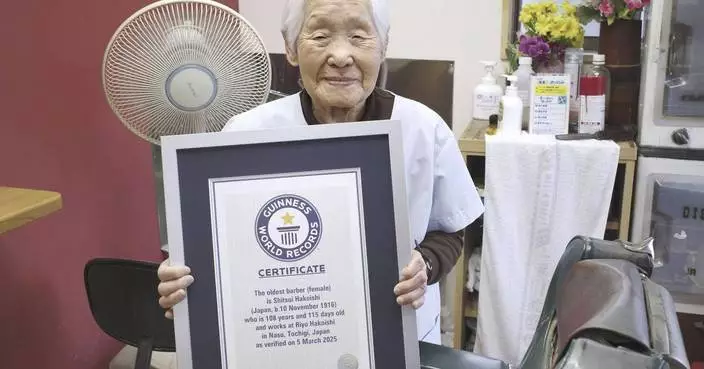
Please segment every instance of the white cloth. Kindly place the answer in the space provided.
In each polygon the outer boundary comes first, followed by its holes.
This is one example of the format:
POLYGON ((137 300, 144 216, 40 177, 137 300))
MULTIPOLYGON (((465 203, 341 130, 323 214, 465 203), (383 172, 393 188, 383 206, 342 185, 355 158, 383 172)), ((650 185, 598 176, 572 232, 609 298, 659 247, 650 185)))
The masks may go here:
MULTIPOLYGON (((391 120, 401 120, 408 206, 412 240, 416 242, 408 246, 413 248, 422 241, 428 231, 456 232, 470 224, 482 214, 484 208, 458 148, 454 135, 442 118, 431 109, 420 103, 395 95, 391 120)), ((302 111, 299 93, 262 105, 232 118, 225 127, 223 131, 270 129, 307 125, 302 111)), ((424 306, 417 310, 418 339, 440 344, 440 327, 439 320, 441 305, 439 287, 437 283, 427 288, 424 306)))
POLYGON ((553 272, 568 242, 576 235, 603 238, 618 164, 619 148, 614 142, 593 140, 575 141, 558 141, 552 136, 523 135, 514 137, 494 136, 486 139, 486 175, 484 229, 479 300, 478 330, 475 351, 484 355, 503 360, 515 365, 519 364, 532 339, 553 272))

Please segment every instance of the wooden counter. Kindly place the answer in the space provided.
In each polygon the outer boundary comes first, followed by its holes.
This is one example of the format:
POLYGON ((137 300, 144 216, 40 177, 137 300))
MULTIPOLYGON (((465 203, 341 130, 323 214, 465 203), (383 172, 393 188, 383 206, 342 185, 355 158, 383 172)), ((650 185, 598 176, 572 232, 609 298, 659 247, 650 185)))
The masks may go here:
POLYGON ((59 193, 50 191, 8 187, 0 187, 0 234, 19 227, 61 209, 62 205, 62 197, 59 193))

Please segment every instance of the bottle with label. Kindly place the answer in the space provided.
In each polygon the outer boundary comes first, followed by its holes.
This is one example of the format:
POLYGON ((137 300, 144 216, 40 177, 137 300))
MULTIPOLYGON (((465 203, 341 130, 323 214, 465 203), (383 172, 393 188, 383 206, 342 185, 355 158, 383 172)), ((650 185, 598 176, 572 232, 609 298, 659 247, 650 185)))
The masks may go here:
POLYGON ((569 133, 578 133, 579 129, 579 124, 580 106, 579 102, 580 98, 579 83, 583 61, 583 50, 576 48, 568 48, 566 51, 564 64, 565 74, 569 75, 570 79, 569 121, 569 133))
POLYGON ((519 68, 512 74, 517 77, 516 87, 518 91, 518 95, 521 99, 523 104, 523 115, 522 128, 527 131, 529 124, 530 95, 531 87, 531 78, 536 74, 532 68, 532 57, 519 57, 519 68))
POLYGON ((578 133, 595 133, 604 130, 608 103, 610 96, 610 74, 608 70, 605 66, 605 55, 598 54, 593 56, 593 64, 585 66, 579 82, 579 92, 580 108, 578 133))
POLYGON ((505 76, 507 81, 506 94, 501 98, 500 111, 501 112, 498 130, 498 134, 507 135, 516 135, 520 134, 522 130, 523 104, 522 100, 519 96, 518 92, 517 83, 518 77, 514 75, 505 76))
POLYGON ((500 101, 503 93, 502 89, 497 83, 494 73, 496 62, 490 61, 484 61, 481 63, 485 65, 486 75, 482 78, 482 82, 474 89, 473 120, 488 121, 491 115, 498 114, 500 101))

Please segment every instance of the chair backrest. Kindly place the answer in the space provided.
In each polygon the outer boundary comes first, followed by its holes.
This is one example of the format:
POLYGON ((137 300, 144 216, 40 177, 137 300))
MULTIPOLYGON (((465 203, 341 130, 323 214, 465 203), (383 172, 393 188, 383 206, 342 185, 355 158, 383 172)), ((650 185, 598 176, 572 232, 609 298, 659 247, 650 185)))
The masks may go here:
POLYGON ((98 325, 105 333, 119 341, 135 347, 144 346, 146 341, 152 350, 175 352, 175 338, 173 321, 164 317, 164 309, 158 305, 158 264, 147 262, 117 259, 93 259, 86 264, 84 270, 84 279, 89 305, 94 319, 98 325))
POLYGON ((553 275, 535 335, 520 365, 521 369, 570 368, 594 369, 608 367, 689 369, 673 300, 666 290, 649 279, 653 269, 652 252, 652 239, 636 244, 617 241, 607 241, 576 236, 568 245, 553 275))

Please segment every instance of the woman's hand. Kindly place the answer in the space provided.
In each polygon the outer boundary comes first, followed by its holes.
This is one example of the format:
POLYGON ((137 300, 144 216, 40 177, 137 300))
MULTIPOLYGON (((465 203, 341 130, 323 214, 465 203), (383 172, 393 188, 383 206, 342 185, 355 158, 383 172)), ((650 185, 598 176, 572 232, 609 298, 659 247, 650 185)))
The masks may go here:
POLYGON ((397 303, 400 305, 410 305, 417 309, 421 307, 424 303, 424 296, 427 284, 427 274, 425 262, 421 254, 417 250, 413 250, 411 260, 407 266, 401 272, 401 281, 395 286, 394 291, 397 297, 397 303))
POLYGON ((192 284, 194 280, 190 270, 187 266, 170 266, 168 259, 161 263, 158 269, 158 277, 160 281, 158 287, 158 291, 160 296, 159 303, 162 308, 166 309, 165 316, 169 319, 173 319, 173 306, 182 301, 186 296, 186 288, 192 284))

